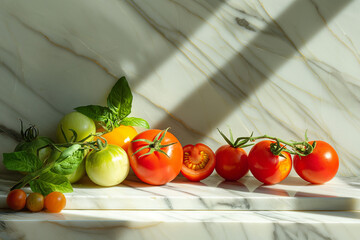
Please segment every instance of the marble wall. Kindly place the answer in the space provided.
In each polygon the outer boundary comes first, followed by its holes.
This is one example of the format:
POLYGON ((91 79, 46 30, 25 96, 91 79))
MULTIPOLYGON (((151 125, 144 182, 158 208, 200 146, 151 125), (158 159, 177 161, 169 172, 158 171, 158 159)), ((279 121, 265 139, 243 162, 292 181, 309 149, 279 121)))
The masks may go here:
POLYGON ((11 151, 16 143, 11 134, 19 129, 19 117, 27 123, 36 124, 43 135, 54 136, 54 130, 61 117, 79 105, 104 104, 109 90, 120 76, 126 75, 133 91, 134 98, 132 115, 147 119, 153 128, 165 128, 169 126, 183 145, 202 141, 215 149, 224 143, 216 129, 226 130, 229 125, 237 136, 248 136, 253 130, 255 135, 266 134, 297 140, 302 139, 306 128, 310 139, 322 139, 332 144, 338 152, 341 162, 339 175, 357 175, 360 171, 360 149, 357 144, 360 131, 360 67, 360 29, 356 26, 360 19, 360 1, 342 0, 191 0, 116 0, 99 1, 93 0, 59 1, 31 0, 0 0, 0 152, 11 151))

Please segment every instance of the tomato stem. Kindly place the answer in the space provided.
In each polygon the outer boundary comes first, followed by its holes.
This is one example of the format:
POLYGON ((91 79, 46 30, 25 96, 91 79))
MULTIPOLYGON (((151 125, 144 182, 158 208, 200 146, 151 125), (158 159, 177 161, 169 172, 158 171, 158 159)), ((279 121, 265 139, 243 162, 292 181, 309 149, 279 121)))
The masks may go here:
POLYGON ((302 156, 306 156, 313 152, 316 145, 316 141, 312 145, 308 142, 307 131, 306 129, 305 136, 305 141, 296 142, 294 141, 288 142, 276 137, 273 137, 265 134, 257 137, 253 137, 253 131, 249 137, 239 137, 234 141, 232 137, 232 131, 230 130, 230 136, 231 140, 227 137, 218 129, 219 132, 226 142, 231 146, 235 148, 241 147, 242 148, 249 146, 254 144, 249 144, 249 142, 254 142, 260 139, 270 139, 276 141, 270 145, 270 149, 273 154, 282 156, 281 152, 287 152, 291 154, 302 156), (281 146, 280 142, 281 143, 286 146, 281 146), (291 147, 289 149, 285 147, 291 147))
POLYGON ((251 137, 247 137, 243 138, 249 141, 254 142, 255 140, 262 139, 269 139, 274 140, 277 142, 272 144, 272 151, 274 155, 280 155, 282 151, 287 152, 291 154, 302 156, 306 156, 313 152, 314 148, 315 148, 315 144, 312 145, 308 143, 307 136, 306 132, 305 134, 305 141, 297 142, 293 141, 291 142, 285 141, 279 138, 270 136, 265 134, 265 135, 260 136, 256 137, 249 136, 251 137), (286 147, 287 146, 291 148, 291 150, 284 147, 286 147), (282 143, 286 146, 281 146, 280 143, 282 143))
MULTIPOLYGON (((247 138, 241 137, 238 138, 234 141, 233 135, 231 129, 229 128, 230 139, 223 133, 218 129, 217 129, 223 138, 231 147, 235 148, 239 148, 239 147, 243 148, 245 147, 255 145, 253 144, 245 144, 250 141, 247 138)), ((252 133, 251 136, 249 137, 252 137, 252 133)))

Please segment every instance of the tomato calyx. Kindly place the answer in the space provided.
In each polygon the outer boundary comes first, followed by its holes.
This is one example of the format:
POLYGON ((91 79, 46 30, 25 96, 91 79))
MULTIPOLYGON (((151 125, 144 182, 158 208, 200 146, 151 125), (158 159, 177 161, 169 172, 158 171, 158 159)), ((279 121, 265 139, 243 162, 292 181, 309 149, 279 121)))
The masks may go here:
POLYGON ((171 157, 164 151, 161 149, 175 144, 178 142, 169 143, 171 144, 162 145, 161 143, 163 139, 164 139, 167 132, 170 128, 168 128, 158 133, 155 137, 153 141, 151 141, 147 139, 139 139, 131 141, 133 142, 145 142, 148 144, 140 148, 131 155, 134 155, 141 151, 145 149, 149 149, 149 152, 146 153, 139 156, 139 158, 149 155, 153 154, 155 152, 159 152, 165 155, 169 158, 171 157))
MULTIPOLYGON (((254 145, 253 143, 249 144, 246 144, 249 142, 248 137, 240 137, 235 140, 234 140, 232 132, 230 128, 229 127, 229 131, 230 139, 223 133, 218 129, 217 129, 223 138, 231 147, 236 148, 242 148, 254 145)), ((253 131, 250 136, 250 138, 252 137, 253 133, 253 131)))
POLYGON ((25 142, 30 142, 34 140, 39 136, 39 132, 38 128, 34 125, 29 125, 31 126, 24 131, 23 123, 21 119, 20 118, 21 125, 21 129, 20 133, 22 138, 25 142))
POLYGON ((106 139, 101 136, 98 137, 100 138, 98 138, 93 146, 93 149, 96 151, 101 151, 105 149, 106 149, 106 148, 108 144, 106 139))

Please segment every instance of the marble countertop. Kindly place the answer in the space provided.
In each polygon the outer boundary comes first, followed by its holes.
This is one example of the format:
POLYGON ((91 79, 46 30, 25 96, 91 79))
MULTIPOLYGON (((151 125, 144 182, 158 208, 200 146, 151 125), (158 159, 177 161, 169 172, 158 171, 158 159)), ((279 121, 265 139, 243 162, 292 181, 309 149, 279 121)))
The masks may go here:
POLYGON ((135 176, 131 176, 119 186, 105 188, 94 185, 86 178, 74 186, 74 192, 66 194, 67 200, 67 208, 57 215, 45 212, 33 213, 26 211, 16 212, 6 209, 5 201, 8 189, 14 182, 14 176, 4 176, 0 183, 0 216, 0 239, 67 239, 188 239, 260 239, 264 240, 281 239, 358 239, 360 226, 360 213, 359 209, 360 193, 359 177, 338 177, 323 185, 310 185, 298 177, 289 177, 278 185, 263 185, 250 175, 236 182, 225 182, 215 174, 202 182, 192 183, 181 177, 163 186, 150 186, 139 181, 135 176))
POLYGON ((328 211, 310 211, 304 212, 296 211, 129 211, 111 210, 107 211, 95 210, 63 210, 61 214, 38 213, 20 212, 15 214, 11 212, 0 211, 0 239, 25 239, 29 240, 36 239, 75 239, 184 239, 258 239, 264 240, 281 239, 287 240, 296 239, 358 239, 358 231, 360 224, 360 212, 328 211))
MULTIPOLYGON (((143 183, 134 176, 130 176, 120 185, 106 188, 95 185, 87 178, 74 186, 74 193, 66 193, 67 201, 66 209, 87 209, 140 210, 255 210, 259 211, 298 210, 306 211, 317 210, 323 210, 328 211, 337 210, 341 211, 360 210, 360 177, 338 177, 323 185, 312 185, 295 176, 290 176, 278 185, 263 185, 252 176, 248 176, 236 182, 227 182, 215 174, 201 182, 189 182, 182 176, 163 186, 153 186, 143 183)), ((13 180, 4 180, 0 180, 0 208, 6 208, 6 197, 9 187, 15 183, 13 180)))

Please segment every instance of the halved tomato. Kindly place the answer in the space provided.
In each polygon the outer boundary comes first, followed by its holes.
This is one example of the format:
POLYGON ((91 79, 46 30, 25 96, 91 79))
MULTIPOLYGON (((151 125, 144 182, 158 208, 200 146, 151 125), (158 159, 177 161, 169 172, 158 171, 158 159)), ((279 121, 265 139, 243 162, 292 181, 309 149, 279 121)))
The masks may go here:
POLYGON ((181 172, 188 180, 193 181, 200 181, 210 176, 213 171, 215 167, 215 155, 213 151, 209 147, 201 143, 199 143, 194 146, 190 144, 183 147, 184 156, 183 159, 183 163, 182 167, 181 172))

